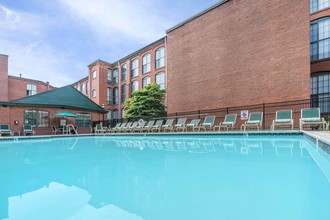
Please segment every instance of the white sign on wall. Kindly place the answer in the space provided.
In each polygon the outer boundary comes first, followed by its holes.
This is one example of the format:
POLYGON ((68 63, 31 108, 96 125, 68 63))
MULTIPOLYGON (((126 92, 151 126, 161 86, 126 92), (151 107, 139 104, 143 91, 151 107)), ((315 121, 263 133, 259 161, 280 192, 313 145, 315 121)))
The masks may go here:
POLYGON ((241 113, 241 120, 248 120, 248 110, 242 110, 241 113))

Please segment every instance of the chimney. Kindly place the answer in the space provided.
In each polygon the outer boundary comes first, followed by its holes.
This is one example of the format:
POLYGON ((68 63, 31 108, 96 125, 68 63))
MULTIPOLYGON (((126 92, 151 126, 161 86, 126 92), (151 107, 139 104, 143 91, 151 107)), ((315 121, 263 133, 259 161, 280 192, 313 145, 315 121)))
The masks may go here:
POLYGON ((6 55, 0 54, 0 90, 0 101, 8 101, 8 55, 6 55))

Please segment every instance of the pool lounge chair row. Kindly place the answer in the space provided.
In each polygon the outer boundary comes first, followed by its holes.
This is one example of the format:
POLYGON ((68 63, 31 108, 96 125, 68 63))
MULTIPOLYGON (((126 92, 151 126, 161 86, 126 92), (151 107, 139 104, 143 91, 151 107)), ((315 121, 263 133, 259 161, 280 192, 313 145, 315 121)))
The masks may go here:
MULTIPOLYGON (((174 119, 167 119, 165 123, 163 119, 155 120, 151 120, 147 122, 142 120, 133 122, 119 123, 113 128, 103 128, 99 123, 95 128, 95 133, 116 133, 139 132, 157 132, 190 131, 208 131, 206 130, 220 131, 223 129, 228 131, 229 129, 233 130, 236 126, 237 114, 226 114, 224 121, 217 125, 215 123, 216 116, 206 116, 203 122, 201 124, 201 119, 193 119, 186 125, 187 118, 179 118, 177 123, 174 125, 174 119)), ((302 130, 306 127, 321 126, 324 131, 328 124, 320 116, 320 109, 318 108, 301 109, 300 129, 302 130)), ((278 128, 289 128, 293 130, 293 125, 292 110, 278 110, 275 117, 269 129, 274 130, 278 128)), ((259 130, 262 130, 263 116, 263 112, 253 112, 250 113, 246 122, 241 125, 241 130, 245 131, 252 128, 259 130)))
MULTIPOLYGON (((12 131, 9 124, 0 124, 0 136, 4 135, 8 135, 12 136, 14 135, 14 131, 12 131)), ((31 125, 24 125, 23 128, 23 133, 24 137, 26 135, 34 135, 36 134, 31 125)))

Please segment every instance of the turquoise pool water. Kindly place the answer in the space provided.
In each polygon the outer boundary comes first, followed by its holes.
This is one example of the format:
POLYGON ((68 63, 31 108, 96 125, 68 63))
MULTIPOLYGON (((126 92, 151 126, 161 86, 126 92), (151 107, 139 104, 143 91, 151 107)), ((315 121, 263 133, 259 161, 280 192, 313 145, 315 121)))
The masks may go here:
POLYGON ((195 220, 287 220, 329 220, 330 212, 329 202, 330 194, 330 156, 303 136, 166 136, 149 137, 137 136, 135 137, 91 137, 9 141, 0 141, 0 219, 99 219, 132 220, 180 220, 184 219, 195 220))

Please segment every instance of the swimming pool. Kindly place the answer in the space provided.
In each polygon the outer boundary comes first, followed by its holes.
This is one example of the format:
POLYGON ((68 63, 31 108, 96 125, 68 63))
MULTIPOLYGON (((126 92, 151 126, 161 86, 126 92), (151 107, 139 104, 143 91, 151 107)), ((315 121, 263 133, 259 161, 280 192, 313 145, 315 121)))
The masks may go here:
POLYGON ((216 136, 144 136, 57 138, 10 141, 0 141, 0 171, 1 175, 0 190, 0 219, 105 219, 134 220, 217 219, 290 220, 329 219, 330 213, 329 205, 330 191, 330 155, 317 148, 315 144, 302 135, 287 136, 216 136))

